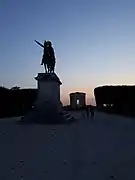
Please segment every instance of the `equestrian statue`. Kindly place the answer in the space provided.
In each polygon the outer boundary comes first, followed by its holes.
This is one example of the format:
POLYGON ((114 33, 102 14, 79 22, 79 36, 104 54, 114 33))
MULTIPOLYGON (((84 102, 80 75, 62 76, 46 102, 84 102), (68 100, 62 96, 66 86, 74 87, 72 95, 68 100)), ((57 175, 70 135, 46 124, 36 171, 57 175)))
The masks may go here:
POLYGON ((35 42, 43 48, 44 48, 43 53, 43 55, 41 65, 44 65, 45 71, 47 73, 54 73, 54 71, 56 60, 54 50, 52 46, 52 42, 50 41, 46 41, 45 39, 44 44, 45 45, 43 45, 37 41, 35 39, 35 42))

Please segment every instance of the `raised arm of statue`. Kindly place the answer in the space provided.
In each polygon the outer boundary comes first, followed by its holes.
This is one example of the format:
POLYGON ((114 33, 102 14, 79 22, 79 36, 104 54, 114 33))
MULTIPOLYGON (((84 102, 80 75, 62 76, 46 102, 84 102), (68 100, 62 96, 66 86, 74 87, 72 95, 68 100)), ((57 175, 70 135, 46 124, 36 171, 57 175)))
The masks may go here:
POLYGON ((35 39, 35 42, 39 45, 44 48, 44 45, 43 45, 37 41, 35 39))

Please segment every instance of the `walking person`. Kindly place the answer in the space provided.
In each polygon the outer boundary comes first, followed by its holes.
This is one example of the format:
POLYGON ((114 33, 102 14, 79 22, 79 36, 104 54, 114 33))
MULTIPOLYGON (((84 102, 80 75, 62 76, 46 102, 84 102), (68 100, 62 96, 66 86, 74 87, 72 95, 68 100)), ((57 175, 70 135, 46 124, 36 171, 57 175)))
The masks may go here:
POLYGON ((88 120, 90 111, 89 109, 89 106, 84 107, 87 109, 85 109, 86 111, 86 117, 88 120))
POLYGON ((94 109, 92 105, 90 105, 90 108, 91 118, 93 121, 94 115, 94 109))

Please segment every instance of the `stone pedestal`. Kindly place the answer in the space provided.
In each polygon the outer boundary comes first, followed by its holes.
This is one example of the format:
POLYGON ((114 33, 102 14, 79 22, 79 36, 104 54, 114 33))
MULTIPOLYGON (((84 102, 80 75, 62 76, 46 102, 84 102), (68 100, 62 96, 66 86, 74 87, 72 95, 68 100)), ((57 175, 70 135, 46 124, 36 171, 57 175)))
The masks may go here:
POLYGON ((60 115, 63 110, 62 108, 62 104, 60 100, 60 85, 62 84, 58 77, 55 73, 38 73, 38 76, 34 78, 37 80, 38 88, 38 93, 36 102, 35 102, 33 107, 29 113, 24 117, 23 122, 28 122, 45 123, 49 123, 53 122, 53 123, 57 122, 61 122, 63 121, 63 117, 60 115))
POLYGON ((54 73, 38 73, 38 76, 34 78, 38 81, 37 85, 38 83, 38 95, 36 103, 36 106, 44 106, 48 104, 48 106, 52 106, 51 105, 56 107, 58 111, 61 109, 60 92, 60 85, 62 84, 60 80, 56 74, 54 73))

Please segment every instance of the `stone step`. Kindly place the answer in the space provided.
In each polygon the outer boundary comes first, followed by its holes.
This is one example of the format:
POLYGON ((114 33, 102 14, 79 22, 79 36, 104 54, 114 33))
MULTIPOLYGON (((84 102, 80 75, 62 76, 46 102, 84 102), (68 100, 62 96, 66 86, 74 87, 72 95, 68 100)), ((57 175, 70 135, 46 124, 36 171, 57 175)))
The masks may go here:
POLYGON ((61 113, 63 114, 63 115, 66 119, 66 121, 72 121, 76 119, 69 113, 65 111, 61 113))

